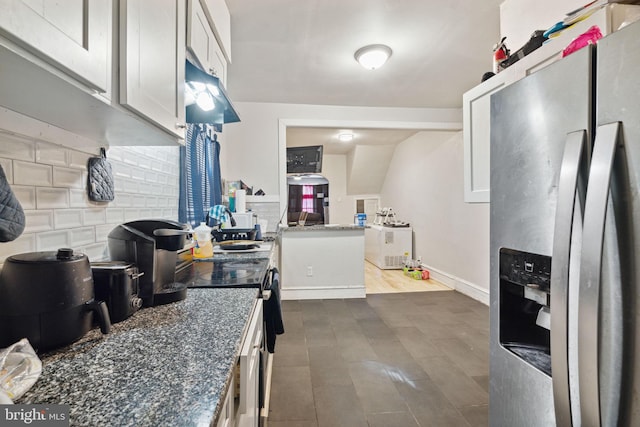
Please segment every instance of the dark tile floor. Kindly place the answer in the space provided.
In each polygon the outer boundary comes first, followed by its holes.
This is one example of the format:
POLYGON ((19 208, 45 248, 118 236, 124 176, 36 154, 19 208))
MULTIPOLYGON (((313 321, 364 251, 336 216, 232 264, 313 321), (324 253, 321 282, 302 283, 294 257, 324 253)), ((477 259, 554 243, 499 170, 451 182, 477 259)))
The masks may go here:
POLYGON ((377 427, 446 426, 463 427, 488 425, 489 310, 486 306, 453 290, 415 293, 373 294, 364 299, 283 301, 282 306, 286 333, 277 338, 274 360, 270 409, 267 427, 349 427, 366 426, 377 427))

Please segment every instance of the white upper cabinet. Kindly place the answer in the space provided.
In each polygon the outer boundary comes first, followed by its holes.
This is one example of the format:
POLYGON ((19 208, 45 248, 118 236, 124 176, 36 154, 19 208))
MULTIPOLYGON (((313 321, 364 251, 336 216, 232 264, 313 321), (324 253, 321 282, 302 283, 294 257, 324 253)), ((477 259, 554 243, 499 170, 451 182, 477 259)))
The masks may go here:
POLYGON ((568 28, 557 38, 552 40, 518 61, 495 76, 473 88, 463 95, 463 129, 464 151, 464 202, 490 202, 490 96, 501 89, 561 59, 563 49, 576 37, 583 33, 593 25, 597 25, 604 36, 615 31, 624 23, 628 23, 640 17, 640 6, 634 5, 612 4, 597 11, 588 18, 568 28))
POLYGON ((463 94, 463 133, 464 155, 464 202, 489 202, 490 174, 490 95, 498 91, 513 81, 511 74, 504 71, 463 94))
POLYGON ((55 1, 45 0, 0 0, 0 34, 38 57, 69 74, 87 86, 99 92, 107 91, 111 76, 111 38, 112 8, 111 0, 59 0, 55 1))
POLYGON ((184 81, 185 63, 185 51, 186 13, 185 0, 121 0, 120 5, 120 103, 174 135, 184 139, 185 131, 184 81))
POLYGON ((229 64, 232 62, 231 53, 231 22, 230 13, 224 0, 202 0, 205 5, 204 9, 210 22, 215 35, 219 43, 221 49, 229 64))
POLYGON ((187 21, 187 38, 186 43, 187 47, 196 59, 202 69, 208 73, 217 76, 226 86, 227 68, 227 61, 218 42, 205 12, 199 0, 188 0, 187 21))

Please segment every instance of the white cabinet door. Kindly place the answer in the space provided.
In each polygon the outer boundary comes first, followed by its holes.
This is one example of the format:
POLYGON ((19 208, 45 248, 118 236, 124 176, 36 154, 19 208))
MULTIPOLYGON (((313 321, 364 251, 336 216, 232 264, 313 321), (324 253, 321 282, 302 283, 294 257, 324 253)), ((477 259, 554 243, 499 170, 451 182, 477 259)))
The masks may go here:
POLYGON ((208 16, 222 52, 223 52, 229 64, 232 62, 231 53, 231 22, 230 13, 225 1, 226 0, 202 0, 206 6, 204 9, 208 16))
POLYGON ((26 49, 57 68, 61 69, 86 85, 100 92, 106 92, 110 80, 111 54, 112 0, 59 0, 55 1, 41 0, 0 0, 0 33, 16 44, 26 49))
POLYGON ((173 135, 184 138, 185 130, 184 84, 185 58, 186 9, 184 0, 122 0, 120 4, 120 103, 161 127, 173 135))
POLYGON ((216 427, 234 427, 234 391, 235 385, 233 377, 229 385, 229 386, 229 387, 224 404, 222 405, 218 420, 216 427))
POLYGON ((257 427, 259 420, 259 386, 260 364, 260 353, 263 341, 263 299, 257 299, 240 354, 240 398, 236 421, 236 426, 241 427, 257 427))
POLYGON ((219 45, 202 6, 198 0, 188 0, 187 37, 186 47, 193 53, 202 69, 211 74, 217 76, 226 86, 227 62, 219 45))
POLYGON ((512 69, 507 69, 465 93, 463 97, 463 133, 464 155, 464 202, 490 202, 490 96, 510 83, 513 77, 512 69))

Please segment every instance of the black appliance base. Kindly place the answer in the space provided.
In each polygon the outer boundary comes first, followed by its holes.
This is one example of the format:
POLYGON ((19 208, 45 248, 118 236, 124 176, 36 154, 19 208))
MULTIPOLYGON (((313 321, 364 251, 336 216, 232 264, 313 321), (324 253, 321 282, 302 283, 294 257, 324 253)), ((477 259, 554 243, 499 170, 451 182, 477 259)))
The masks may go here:
MULTIPOLYGON (((187 295, 187 287, 183 284, 181 288, 176 289, 175 287, 165 292, 161 293, 154 294, 153 299, 153 305, 155 306, 167 304, 179 301, 186 299, 187 295)), ((174 285, 178 285, 177 283, 174 285)))

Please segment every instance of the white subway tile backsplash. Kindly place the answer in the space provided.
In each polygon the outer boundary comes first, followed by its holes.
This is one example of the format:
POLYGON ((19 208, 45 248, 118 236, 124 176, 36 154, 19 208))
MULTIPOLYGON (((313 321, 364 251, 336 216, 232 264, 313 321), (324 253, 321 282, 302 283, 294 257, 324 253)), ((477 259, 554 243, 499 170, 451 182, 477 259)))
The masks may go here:
POLYGON ((66 230, 55 230, 57 231, 44 232, 36 234, 36 245, 37 251, 53 251, 63 247, 70 247, 68 231, 66 230))
POLYGON ((142 194, 154 194, 154 187, 152 184, 145 182, 140 182, 138 185, 139 193, 142 194))
POLYGON ((158 178, 158 173, 150 171, 146 171, 145 174, 145 181, 153 183, 158 182, 159 176, 158 178))
POLYGON ((158 212, 157 210, 145 208, 146 209, 140 209, 139 214, 141 218, 157 218, 158 216, 158 212))
POLYGON ((118 161, 122 161, 123 159, 123 148, 121 147, 111 147, 107 152, 107 158, 111 160, 118 161))
POLYGON ((55 145, 46 143, 38 142, 36 145, 36 162, 45 164, 61 166, 68 166, 67 154, 67 150, 62 147, 55 145))
POLYGON ((106 244, 102 243, 96 243, 94 244, 81 246, 73 249, 79 252, 84 254, 88 257, 90 262, 102 261, 109 260, 108 253, 108 249, 106 244))
POLYGON ((60 229, 78 227, 82 225, 82 209, 56 209, 54 212, 54 220, 55 230, 60 229))
POLYGON ((74 208, 91 207, 93 203, 89 201, 86 190, 84 189, 69 189, 69 206, 74 208))
POLYGON ((120 208, 107 208, 106 211, 106 223, 112 223, 110 224, 117 223, 122 223, 124 220, 124 209, 120 208))
POLYGON ((114 177, 114 190, 116 194, 120 192, 123 192, 125 187, 124 182, 124 178, 116 177, 114 177))
POLYGON ((124 178, 123 180, 124 188, 123 192, 124 191, 128 193, 137 193, 141 192, 140 187, 140 183, 139 182, 129 178, 124 178))
POLYGON ((117 207, 127 208, 133 206, 134 198, 134 196, 130 194, 124 193, 120 192, 122 193, 116 193, 114 203, 115 201, 114 206, 117 207))
POLYGON ((142 181, 146 180, 145 179, 145 170, 139 167, 131 167, 131 178, 135 180, 142 181))
POLYGON ((97 153, 94 155, 72 150, 68 150, 68 166, 72 168, 81 169, 86 170, 88 166, 88 161, 90 157, 94 157, 100 155, 97 153))
POLYGON ((143 217, 140 213, 140 209, 128 208, 126 209, 125 210, 125 222, 133 221, 134 220, 143 218, 143 217))
POLYGON ((0 165, 2 168, 4 172, 8 182, 11 184, 13 183, 13 170, 12 161, 9 159, 4 158, 0 158, 0 165))
POLYGON ((148 157, 144 156, 140 156, 138 159, 138 165, 142 168, 147 169, 151 169, 152 161, 152 159, 148 157))
POLYGON ((130 165, 138 165, 138 156, 137 154, 135 155, 128 155, 123 157, 122 161, 130 165))
POLYGON ((122 162, 118 162, 114 161, 115 162, 111 162, 112 167, 112 171, 114 175, 114 178, 117 179, 117 177, 130 177, 131 175, 131 167, 122 162))
POLYGON ((21 161, 14 161, 13 164, 14 183, 20 185, 53 186, 53 177, 52 166, 21 161))
POLYGON ((36 209, 36 187, 26 186, 13 185, 11 188, 14 194, 20 203, 24 210, 31 209, 36 209))
POLYGON ((69 197, 69 190, 65 188, 45 188, 41 187, 36 189, 36 204, 38 209, 63 208, 68 208, 70 204, 69 197))
POLYGON ((145 207, 146 205, 146 201, 145 196, 141 195, 143 194, 138 194, 133 197, 133 206, 139 208, 145 207))
POLYGON ((6 133, 0 132, 0 157, 31 162, 35 161, 35 142, 31 140, 6 133))
POLYGON ((15 194, 25 211, 26 223, 25 231, 17 240, 0 245, 0 264, 10 254, 38 251, 54 251, 62 247, 70 247, 85 253, 93 260, 107 259, 107 236, 118 224, 144 218, 163 218, 176 220, 178 207, 179 159, 177 147, 111 147, 106 155, 112 165, 114 173, 116 198, 112 203, 90 201, 86 192, 87 166, 89 158, 100 154, 98 148, 81 151, 64 145, 65 141, 53 142, 34 141, 2 133, 0 128, 0 163, 15 194))
POLYGON ((96 239, 97 242, 107 242, 108 235, 119 223, 117 224, 110 224, 100 225, 95 227, 96 239))
POLYGON ((69 239, 71 247, 77 247, 77 246, 90 244, 95 242, 95 227, 85 227, 81 228, 76 228, 69 230, 69 239))
POLYGON ((95 208, 93 209, 88 209, 83 211, 83 219, 82 224, 86 226, 90 225, 94 225, 103 224, 106 222, 106 214, 107 208, 95 208))
POLYGON ((24 233, 16 239, 12 241, 3 243, 0 246, 0 263, 4 262, 6 258, 12 255, 29 252, 34 252, 37 250, 36 243, 36 234, 30 233, 24 233))
POLYGON ((54 215, 52 210, 24 210, 25 216, 25 233, 32 233, 36 232, 49 231, 54 229, 54 215))
POLYGON ((166 185, 157 184, 153 184, 152 186, 151 184, 150 192, 155 195, 162 195, 164 192, 164 187, 165 189, 166 185))
POLYGON ((81 170, 68 168, 64 168, 53 166, 53 186, 57 187, 78 188, 85 188, 86 179, 83 179, 83 173, 81 170))

